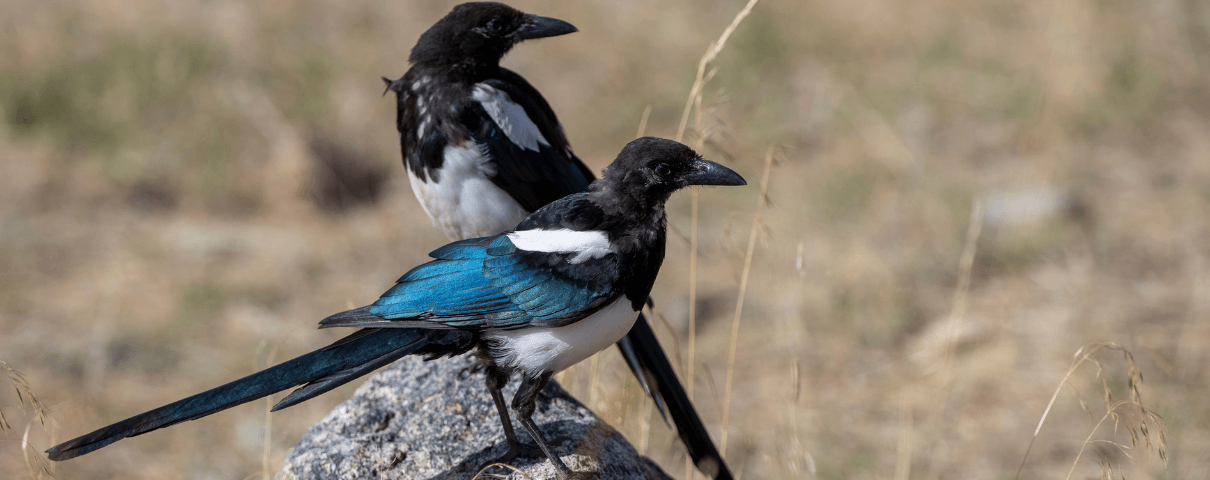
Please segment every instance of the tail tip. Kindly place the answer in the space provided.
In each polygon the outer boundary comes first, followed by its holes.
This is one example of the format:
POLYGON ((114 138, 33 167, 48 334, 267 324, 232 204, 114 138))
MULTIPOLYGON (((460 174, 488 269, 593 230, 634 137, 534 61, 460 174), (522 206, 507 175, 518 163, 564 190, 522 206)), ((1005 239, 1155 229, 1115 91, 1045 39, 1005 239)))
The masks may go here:
POLYGON ((352 321, 363 320, 368 318, 375 319, 379 318, 368 312, 368 306, 346 311, 331 315, 325 318, 319 322, 319 329, 343 326, 347 326, 352 321))
POLYGON ((66 448, 64 444, 60 444, 46 450, 47 458, 52 461, 62 461, 70 459, 80 455, 81 453, 74 449, 66 448))

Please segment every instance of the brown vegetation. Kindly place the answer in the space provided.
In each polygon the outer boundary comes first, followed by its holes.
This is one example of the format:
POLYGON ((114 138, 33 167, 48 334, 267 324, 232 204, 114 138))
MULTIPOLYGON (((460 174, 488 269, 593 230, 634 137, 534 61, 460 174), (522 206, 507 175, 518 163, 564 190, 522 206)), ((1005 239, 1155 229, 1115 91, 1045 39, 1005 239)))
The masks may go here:
MULTIPOLYGON (((1203 1, 894 2, 760 0, 702 76, 701 122, 691 121, 685 138, 753 181, 747 189, 702 189, 698 195, 694 371, 695 400, 719 440, 727 417, 727 458, 742 478, 1014 478, 1118 478, 1206 478, 1210 471, 1210 177, 1210 7, 1203 1), (764 199, 757 190, 770 145, 780 145, 764 199), (747 278, 742 313, 735 297, 747 278)), ((418 209, 400 165, 392 101, 382 98, 380 75, 399 76, 415 38, 454 2, 13 1, 0 3, 0 356, 0 478, 250 478, 274 470, 303 431, 353 391, 348 387, 274 415, 268 437, 263 402, 118 443, 81 459, 51 466, 35 455, 55 442, 251 372, 268 362, 307 352, 340 334, 312 328, 325 315, 368 302, 445 240, 418 209)), ((560 115, 576 151, 596 170, 606 165, 644 120, 646 134, 675 137, 702 54, 744 5, 743 1, 512 2, 519 8, 571 21, 581 32, 521 46, 504 61, 543 91, 560 115)), ((642 397, 616 353, 610 350, 562 375, 563 382, 674 475, 683 475, 683 451, 642 397)), ((682 194, 669 205, 673 240, 655 293, 657 328, 670 354, 685 362, 688 346, 691 198, 682 194)))

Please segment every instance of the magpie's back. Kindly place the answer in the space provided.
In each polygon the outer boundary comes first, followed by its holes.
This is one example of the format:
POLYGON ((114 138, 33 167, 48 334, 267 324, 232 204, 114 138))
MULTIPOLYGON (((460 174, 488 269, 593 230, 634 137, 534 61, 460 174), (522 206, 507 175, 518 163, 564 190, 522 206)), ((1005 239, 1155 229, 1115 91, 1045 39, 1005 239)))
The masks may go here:
POLYGON ((397 101, 397 123, 403 156, 413 190, 431 220, 452 239, 485 236, 509 230, 534 211, 562 197, 587 190, 594 177, 592 171, 575 155, 553 110, 537 89, 515 72, 502 68, 472 83, 441 80, 441 68, 416 65, 400 79, 388 82, 388 90, 396 92, 397 101))

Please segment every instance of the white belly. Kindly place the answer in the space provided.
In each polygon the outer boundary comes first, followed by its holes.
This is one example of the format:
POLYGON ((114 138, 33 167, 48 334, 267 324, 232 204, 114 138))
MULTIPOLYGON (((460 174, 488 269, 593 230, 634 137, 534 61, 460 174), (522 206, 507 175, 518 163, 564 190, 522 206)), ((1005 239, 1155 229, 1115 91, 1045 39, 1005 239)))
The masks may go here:
POLYGON ((564 327, 550 328, 532 328, 513 330, 489 330, 485 334, 495 342, 496 363, 502 366, 517 368, 534 377, 543 373, 557 373, 616 343, 632 328, 639 312, 632 309, 631 302, 623 297, 589 317, 564 327))
POLYGON ((466 147, 446 146, 444 152, 444 162, 438 174, 440 182, 423 182, 409 170, 408 175, 414 193, 435 227, 439 228, 452 240, 494 235, 512 229, 530 214, 506 192, 495 185, 487 175, 494 174, 494 166, 487 161, 474 143, 468 143, 466 147))

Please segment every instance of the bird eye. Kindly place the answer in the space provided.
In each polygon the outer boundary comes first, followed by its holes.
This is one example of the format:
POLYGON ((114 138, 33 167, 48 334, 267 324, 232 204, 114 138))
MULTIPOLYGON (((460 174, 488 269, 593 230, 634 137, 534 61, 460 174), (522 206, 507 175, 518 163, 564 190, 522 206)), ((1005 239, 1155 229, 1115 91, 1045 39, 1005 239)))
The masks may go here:
POLYGON ((656 165, 655 170, 656 174, 662 177, 667 177, 673 172, 670 166, 664 163, 659 163, 661 164, 656 165))
POLYGON ((486 27, 491 33, 496 34, 500 33, 503 27, 499 21, 495 19, 488 22, 486 27))

